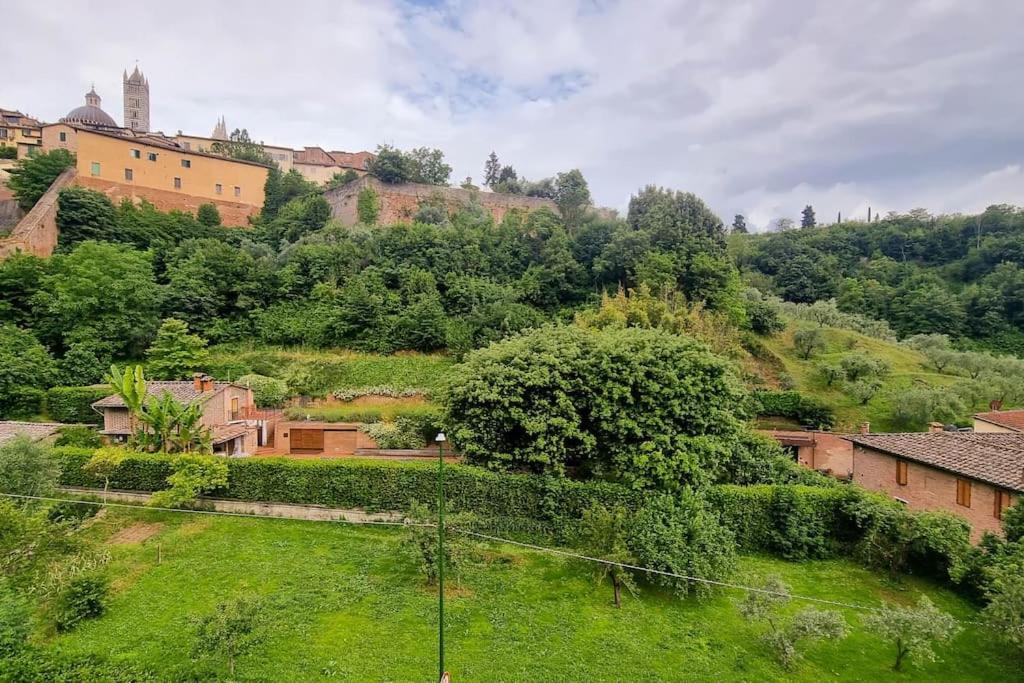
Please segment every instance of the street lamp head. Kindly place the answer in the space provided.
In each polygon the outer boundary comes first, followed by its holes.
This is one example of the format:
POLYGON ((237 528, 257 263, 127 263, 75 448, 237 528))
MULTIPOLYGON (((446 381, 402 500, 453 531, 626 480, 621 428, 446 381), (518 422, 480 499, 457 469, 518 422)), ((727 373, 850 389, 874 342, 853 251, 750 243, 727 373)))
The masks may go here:
POLYGON ((443 432, 439 432, 435 438, 435 442, 441 443, 446 442, 446 437, 444 433, 443 432))

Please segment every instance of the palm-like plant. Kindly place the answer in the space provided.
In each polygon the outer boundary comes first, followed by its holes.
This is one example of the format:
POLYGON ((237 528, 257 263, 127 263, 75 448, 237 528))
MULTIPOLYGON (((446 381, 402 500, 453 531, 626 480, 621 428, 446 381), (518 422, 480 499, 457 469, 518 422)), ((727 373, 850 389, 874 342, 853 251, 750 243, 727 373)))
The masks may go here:
POLYGON ((141 411, 146 399, 147 389, 141 365, 126 368, 123 373, 116 365, 111 365, 109 374, 105 378, 114 390, 124 402, 131 415, 138 415, 141 411))
POLYGON ((141 450, 164 453, 181 452, 212 452, 212 438, 209 428, 202 424, 202 404, 196 401, 183 406, 166 390, 156 397, 147 395, 147 386, 141 366, 128 367, 123 371, 112 365, 106 380, 121 398, 138 427, 132 437, 132 445, 141 450))

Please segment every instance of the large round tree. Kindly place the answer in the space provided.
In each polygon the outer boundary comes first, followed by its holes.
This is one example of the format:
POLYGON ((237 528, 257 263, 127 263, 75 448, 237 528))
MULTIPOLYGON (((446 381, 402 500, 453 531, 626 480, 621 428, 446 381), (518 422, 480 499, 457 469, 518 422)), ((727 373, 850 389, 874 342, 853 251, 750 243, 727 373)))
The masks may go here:
POLYGON ((444 393, 452 434, 457 445, 471 461, 493 468, 563 474, 567 469, 643 487, 673 488, 708 481, 730 456, 745 428, 742 421, 743 390, 729 362, 715 355, 698 341, 657 330, 632 328, 597 331, 571 326, 548 326, 468 354, 444 393))

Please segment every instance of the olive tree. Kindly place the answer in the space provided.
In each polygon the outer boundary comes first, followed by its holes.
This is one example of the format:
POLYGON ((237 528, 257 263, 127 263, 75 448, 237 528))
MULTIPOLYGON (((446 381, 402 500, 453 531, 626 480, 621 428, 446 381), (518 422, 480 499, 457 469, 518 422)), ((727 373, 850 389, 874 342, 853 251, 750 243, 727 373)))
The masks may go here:
POLYGON ((935 643, 948 641, 960 630, 953 617, 939 610, 927 596, 922 595, 916 606, 894 606, 887 604, 877 611, 867 616, 864 622, 869 631, 895 645, 896 657, 892 669, 899 671, 907 659, 915 659, 935 661, 936 655, 933 647, 935 643))
POLYGON ((824 336, 820 329, 815 328, 798 330, 794 333, 793 338, 794 348, 800 357, 805 360, 810 359, 814 354, 824 350, 825 346, 824 336))
POLYGON ((260 602, 248 597, 242 597, 218 605, 213 613, 193 620, 195 631, 195 639, 191 655, 196 659, 206 656, 221 656, 227 661, 229 672, 233 679, 237 658, 249 650, 261 641, 260 627, 266 620, 265 612, 260 602))
POLYGON ((614 604, 616 608, 621 607, 621 591, 624 586, 631 594, 637 593, 632 571, 619 565, 624 564, 636 564, 636 559, 628 548, 629 516, 625 509, 618 507, 610 510, 599 504, 583 512, 577 545, 589 556, 606 562, 590 563, 599 584, 610 578, 613 588, 614 604))

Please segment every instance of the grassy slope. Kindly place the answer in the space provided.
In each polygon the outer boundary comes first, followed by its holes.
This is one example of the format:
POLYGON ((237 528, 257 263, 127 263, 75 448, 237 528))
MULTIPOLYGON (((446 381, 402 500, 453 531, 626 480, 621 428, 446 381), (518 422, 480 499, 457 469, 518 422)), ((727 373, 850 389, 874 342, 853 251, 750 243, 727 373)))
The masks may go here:
MULTIPOLYGON (((107 615, 53 640, 70 653, 105 653, 157 667, 169 677, 187 665, 190 642, 189 616, 210 612, 218 601, 245 592, 267 596, 275 619, 263 643, 237 663, 239 681, 430 681, 436 666, 436 594, 424 587, 413 563, 403 552, 403 531, 386 528, 356 528, 326 523, 210 517, 147 511, 117 511, 96 522, 89 533, 101 538, 141 520, 162 524, 160 532, 142 543, 111 545, 116 592, 107 615), (157 544, 164 559, 156 567, 157 544)), ((738 594, 731 590, 702 603, 670 597, 649 588, 617 610, 610 605, 610 588, 596 585, 588 569, 571 560, 505 547, 481 547, 481 556, 448 601, 447 665, 458 681, 543 681, 818 680, 1004 680, 1013 665, 988 635, 971 626, 939 652, 944 662, 912 666, 900 676, 890 672, 892 649, 861 629, 858 611, 844 611, 853 632, 842 642, 811 644, 805 661, 790 675, 772 661, 757 638, 761 630, 742 621, 734 607, 738 594)), ((737 581, 752 582, 769 573, 779 574, 799 593, 848 602, 876 604, 883 598, 907 603, 926 590, 941 608, 967 620, 976 613, 958 597, 914 579, 897 591, 867 571, 843 561, 792 563, 760 557, 743 558, 737 581)))
POLYGON ((799 328, 791 324, 785 332, 770 338, 761 338, 765 346, 777 356, 784 369, 794 380, 799 391, 821 399, 833 407, 839 420, 838 431, 855 429, 862 421, 871 421, 872 431, 888 431, 892 429, 889 414, 893 397, 900 390, 921 382, 937 386, 954 384, 960 378, 937 373, 927 365, 925 359, 920 353, 899 344, 871 338, 849 330, 823 328, 827 346, 824 352, 816 354, 809 360, 799 358, 793 346, 793 332, 799 328), (882 390, 865 406, 861 406, 839 386, 827 387, 817 374, 816 365, 823 361, 837 363, 843 355, 861 350, 876 358, 884 359, 893 370, 885 380, 882 390))

